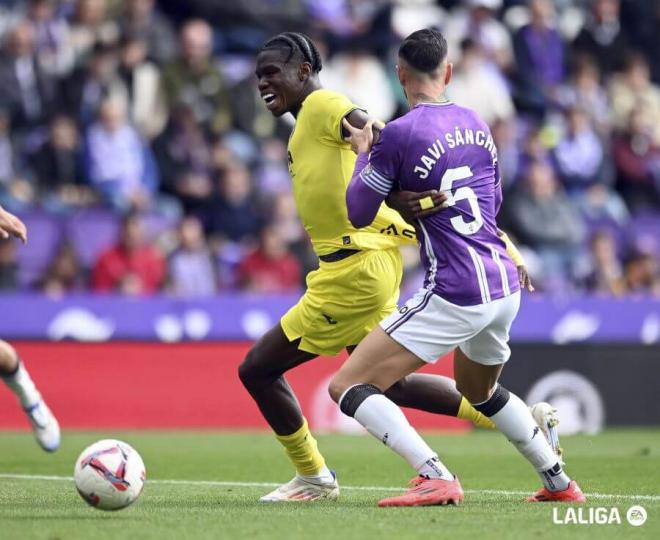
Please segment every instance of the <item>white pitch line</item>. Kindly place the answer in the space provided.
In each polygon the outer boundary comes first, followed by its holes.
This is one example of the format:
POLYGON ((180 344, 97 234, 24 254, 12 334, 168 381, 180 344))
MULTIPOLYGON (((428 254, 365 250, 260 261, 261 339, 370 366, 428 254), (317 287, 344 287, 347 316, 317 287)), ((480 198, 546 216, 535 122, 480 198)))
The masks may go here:
MULTIPOLYGON (((278 487, 281 483, 263 482, 249 482, 231 481, 199 480, 159 479, 147 479, 148 484, 187 485, 229 487, 278 487)), ((620 499, 638 501, 649 501, 656 502, 660 501, 660 495, 638 495, 620 494, 586 493, 587 498, 600 499, 620 499)), ((0 473, 0 479, 29 480, 64 481, 73 481, 73 477, 46 475, 11 474, 0 473)), ((465 493, 472 494, 500 495, 505 496, 528 496, 530 492, 522 491, 498 490, 487 489, 483 490, 465 490, 465 493)), ((375 486, 350 486, 342 485, 340 489, 360 491, 400 491, 405 488, 399 487, 375 486)))

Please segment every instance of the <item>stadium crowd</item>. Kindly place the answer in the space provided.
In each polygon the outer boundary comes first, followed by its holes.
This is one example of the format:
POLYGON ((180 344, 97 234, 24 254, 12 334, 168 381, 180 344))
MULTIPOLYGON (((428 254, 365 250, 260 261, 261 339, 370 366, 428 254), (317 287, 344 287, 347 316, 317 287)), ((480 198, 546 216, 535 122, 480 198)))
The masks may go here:
POLYGON ((298 221, 288 178, 286 143, 293 119, 274 119, 260 101, 253 72, 254 55, 265 38, 282 30, 304 31, 314 39, 325 59, 321 79, 326 87, 342 92, 385 122, 405 112, 405 102, 394 71, 398 39, 421 26, 438 26, 446 36, 455 70, 449 98, 478 111, 490 126, 496 141, 505 190, 501 223, 520 243, 538 287, 551 293, 660 294, 660 0, 444 0, 434 1, 332 0, 214 2, 210 0, 0 0, 0 204, 23 217, 32 233, 27 247, 0 242, 0 288, 5 291, 39 289, 53 295, 89 290, 141 295, 162 291, 184 296, 207 295, 229 290, 284 292, 299 290, 317 261, 298 221))

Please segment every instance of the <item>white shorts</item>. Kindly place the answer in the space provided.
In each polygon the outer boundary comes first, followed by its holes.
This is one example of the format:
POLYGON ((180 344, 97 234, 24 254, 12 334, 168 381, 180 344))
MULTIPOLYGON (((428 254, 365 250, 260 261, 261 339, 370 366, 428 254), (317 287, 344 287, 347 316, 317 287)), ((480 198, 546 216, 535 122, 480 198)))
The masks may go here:
POLYGON ((441 357, 459 347, 471 360, 484 365, 497 365, 505 363, 510 358, 510 349, 508 345, 510 328, 517 314, 520 303, 520 292, 485 304, 470 306, 458 306, 447 301, 426 289, 421 289, 403 306, 383 320, 380 325, 387 334, 426 363, 434 363, 441 357))

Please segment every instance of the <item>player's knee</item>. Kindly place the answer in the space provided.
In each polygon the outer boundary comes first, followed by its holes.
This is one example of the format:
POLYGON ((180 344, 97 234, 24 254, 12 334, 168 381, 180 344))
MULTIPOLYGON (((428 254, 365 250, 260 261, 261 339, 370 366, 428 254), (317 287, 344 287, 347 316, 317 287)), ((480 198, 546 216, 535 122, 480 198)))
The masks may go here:
POLYGON ((239 378, 245 387, 249 389, 257 383, 263 376, 259 367, 259 356, 256 350, 253 347, 247 354, 243 362, 239 365, 238 372, 239 378))
POLYGON ((332 400, 339 404, 339 400, 349 385, 345 382, 339 374, 336 374, 331 380, 328 387, 328 391, 332 400))
POLYGON ((406 392, 405 387, 407 383, 405 378, 395 383, 388 389, 385 392, 386 397, 387 397, 397 405, 405 406, 406 402, 406 392))
POLYGON ((482 384, 478 384, 474 381, 465 381, 458 379, 456 381, 456 389, 467 399, 469 403, 474 404, 481 403, 488 400, 492 388, 488 385, 482 384))
POLYGON ((0 370, 5 371, 13 371, 15 368, 18 361, 18 357, 16 352, 14 348, 8 343, 0 339, 0 370))

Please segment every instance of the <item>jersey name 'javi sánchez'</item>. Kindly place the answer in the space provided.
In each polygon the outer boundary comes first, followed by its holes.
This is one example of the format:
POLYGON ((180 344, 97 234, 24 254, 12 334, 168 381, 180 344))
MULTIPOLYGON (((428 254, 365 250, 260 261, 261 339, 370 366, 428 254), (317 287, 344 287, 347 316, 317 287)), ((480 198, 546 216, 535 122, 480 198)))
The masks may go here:
POLYGON ((478 305, 500 298, 519 290, 516 268, 506 253, 504 244, 497 235, 496 215, 501 203, 501 189, 496 148, 488 126, 471 110, 450 103, 442 104, 421 104, 385 127, 369 158, 369 164, 362 172, 359 178, 382 196, 393 189, 421 192, 437 188, 448 195, 447 209, 420 221, 418 229, 421 257, 427 273, 425 285, 446 300, 459 305, 478 305))

